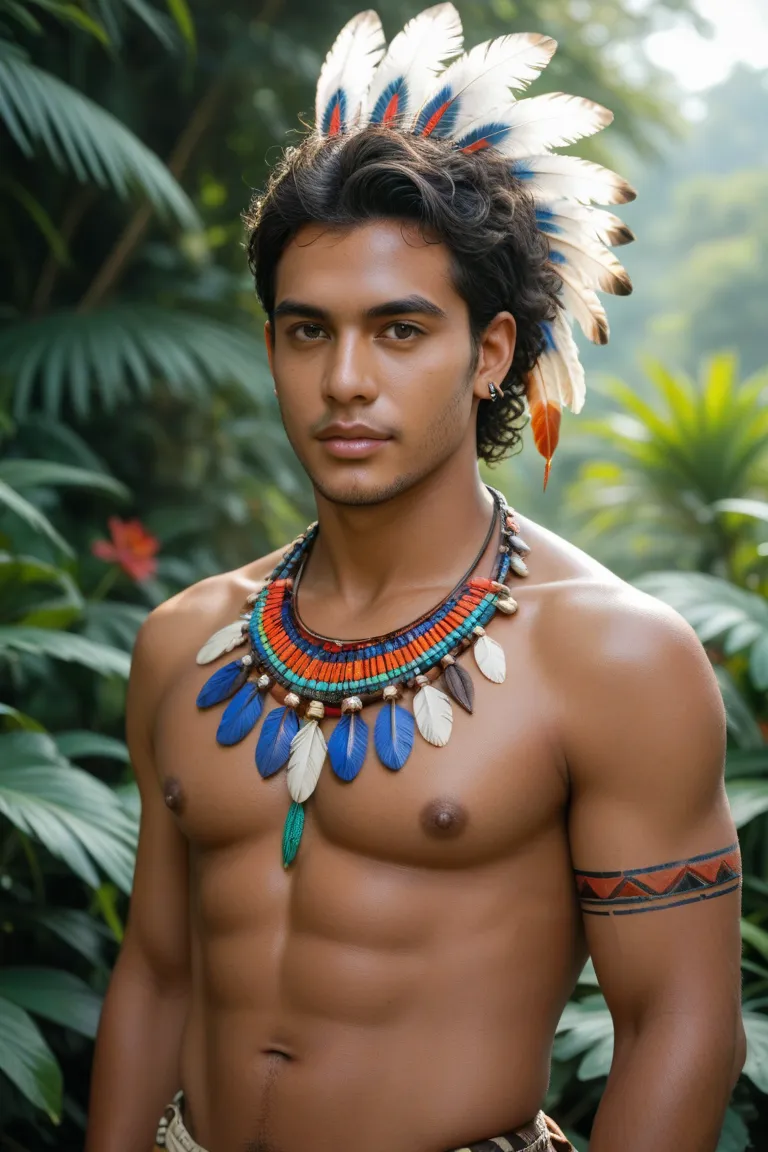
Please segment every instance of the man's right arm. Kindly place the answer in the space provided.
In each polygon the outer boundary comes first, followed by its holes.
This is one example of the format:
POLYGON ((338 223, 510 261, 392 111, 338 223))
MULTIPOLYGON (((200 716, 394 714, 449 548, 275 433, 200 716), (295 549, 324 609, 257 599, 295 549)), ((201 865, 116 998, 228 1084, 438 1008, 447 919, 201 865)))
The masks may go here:
POLYGON ((127 703, 127 730, 130 753, 141 796, 142 812, 135 874, 126 933, 104 1003, 98 1031, 92 1077, 86 1152, 151 1152, 159 1118, 180 1085, 179 1052, 188 1006, 190 975, 187 845, 163 799, 153 759, 151 734, 155 712, 175 657, 168 633, 177 631, 166 606, 153 614, 141 629, 134 653, 127 703))

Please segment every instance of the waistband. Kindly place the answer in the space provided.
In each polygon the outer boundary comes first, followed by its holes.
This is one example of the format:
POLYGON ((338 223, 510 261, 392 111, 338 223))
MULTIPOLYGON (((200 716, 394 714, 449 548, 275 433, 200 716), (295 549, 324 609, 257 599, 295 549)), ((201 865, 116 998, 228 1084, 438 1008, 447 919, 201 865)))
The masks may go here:
MULTIPOLYGON (((521 1128, 501 1135, 463 1146, 453 1152, 534 1152, 573 1152, 572 1146, 555 1123, 541 1111, 532 1121, 521 1128)), ((159 1124, 155 1140, 156 1148, 168 1152, 207 1152, 204 1148, 192 1138, 183 1121, 183 1091, 179 1091, 165 1110, 159 1124)))

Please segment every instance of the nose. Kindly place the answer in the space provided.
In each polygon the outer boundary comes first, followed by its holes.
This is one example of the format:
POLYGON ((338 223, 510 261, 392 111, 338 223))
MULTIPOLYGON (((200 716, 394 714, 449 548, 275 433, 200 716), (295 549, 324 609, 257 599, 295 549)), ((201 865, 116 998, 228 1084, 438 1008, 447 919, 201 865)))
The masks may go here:
POLYGON ((378 396, 378 388, 373 370, 372 358, 367 338, 359 331, 349 329, 340 332, 332 343, 324 381, 324 394, 326 399, 341 405, 348 405, 355 402, 371 403, 378 396))

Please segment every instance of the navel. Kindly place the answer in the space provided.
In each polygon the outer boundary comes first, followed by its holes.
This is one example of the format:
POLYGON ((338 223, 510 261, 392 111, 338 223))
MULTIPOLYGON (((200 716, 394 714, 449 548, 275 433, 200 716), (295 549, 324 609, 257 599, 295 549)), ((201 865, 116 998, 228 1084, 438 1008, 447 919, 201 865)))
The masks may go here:
POLYGON ((178 815, 182 813, 186 803, 186 799, 183 788, 179 780, 173 776, 165 777, 163 784, 163 795, 166 806, 173 812, 178 815))
POLYGON ((420 822, 423 829, 429 834, 444 837, 460 835, 468 823, 468 815, 465 809, 455 801, 439 799, 431 802, 422 809, 420 816, 420 822))

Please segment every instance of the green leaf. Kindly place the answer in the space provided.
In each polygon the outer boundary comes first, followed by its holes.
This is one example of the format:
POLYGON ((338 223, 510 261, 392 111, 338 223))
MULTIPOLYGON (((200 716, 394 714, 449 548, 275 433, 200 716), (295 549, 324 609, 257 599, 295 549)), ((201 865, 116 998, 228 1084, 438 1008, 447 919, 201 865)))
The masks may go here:
POLYGON ((5 703, 0 703, 0 717, 7 717, 21 728, 28 731, 45 732, 44 726, 32 717, 5 703))
POLYGON ((0 653, 13 651, 51 657, 55 659, 79 664, 103 675, 117 675, 127 679, 130 671, 130 658, 128 654, 113 647, 98 643, 76 634, 29 626, 10 626, 0 626, 0 653))
POLYGON ((712 506, 716 511, 735 513, 768 522, 768 502, 751 499, 733 498, 716 501, 712 506))
POLYGON ((755 641, 750 653, 750 676, 757 690, 768 690, 768 632, 755 641))
POLYGON ((105 926, 89 913, 77 909, 57 908, 24 909, 23 917, 41 925, 57 936, 96 967, 105 967, 104 944, 112 939, 112 935, 105 926))
POLYGON ((30 218, 46 241, 57 263, 65 267, 70 265, 70 257, 65 240, 44 207, 29 191, 16 181, 6 177, 0 180, 0 186, 13 196, 30 218))
POLYGON ((108 474, 92 471, 51 460, 8 459, 0 462, 0 480, 16 489, 38 488, 47 486, 64 487, 75 487, 93 491, 98 491, 122 500, 129 500, 130 494, 126 486, 108 474))
POLYGON ((69 1028, 91 1039, 95 1038, 101 1007, 102 999, 83 981, 69 972, 51 968, 25 967, 0 967, 0 996, 35 1015, 69 1028))
POLYGON ((131 889, 137 828, 113 791, 89 773, 73 767, 63 758, 50 736, 35 733, 15 732, 0 735, 0 812, 19 829, 35 837, 55 856, 63 860, 77 875, 94 888, 101 884, 94 862, 126 893, 131 889))
POLYGON ((62 170, 70 170, 80 182, 93 181, 102 187, 111 187, 124 199, 133 185, 140 187, 162 217, 173 217, 185 229, 200 229, 202 225, 191 201, 162 161, 112 114, 57 77, 36 67, 13 45, 0 40, 0 113, 10 134, 27 157, 34 155, 36 145, 43 145, 56 166, 62 170))
POLYGON ((194 23, 186 0, 167 0, 169 10, 180 32, 188 46, 190 53, 194 54, 196 50, 196 40, 194 23))
POLYGON ((85 418, 91 410, 93 396, 110 412, 133 391, 147 396, 160 380, 173 395, 204 402, 216 388, 232 383, 242 389, 249 399, 262 402, 269 393, 270 380, 263 345, 248 332, 208 317, 152 305, 119 304, 87 312, 61 310, 8 328, 0 334, 0 361, 6 374, 14 381, 14 410, 18 418, 25 419, 37 388, 48 416, 56 415, 67 395, 85 418))
POLYGON ((743 1119, 735 1109, 729 1107, 726 1113, 723 1126, 717 1147, 716 1152, 745 1152, 750 1145, 749 1131, 743 1119))
POLYGON ((743 1075, 750 1079, 761 1092, 768 1094, 768 1016, 748 1011, 744 1011, 743 1016, 744 1026, 747 1039, 747 1055, 743 1075))
POLYGON ((768 933, 750 921, 742 918, 740 923, 742 939, 762 955, 768 961, 768 933))
POLYGON ((0 999, 0 1069, 32 1104, 46 1112, 52 1122, 58 1123, 61 1115, 63 1088, 61 1069, 34 1021, 25 1011, 9 1001, 0 999))
POLYGON ((726 788, 733 818, 737 829, 742 827, 758 816, 768 811, 768 780, 733 780, 728 782, 726 788))
POLYGON ((74 552, 70 546, 58 532, 47 518, 31 503, 25 499, 9 485, 0 478, 0 504, 24 520, 33 530, 46 536, 56 547, 69 556, 73 556, 74 552))
POLYGON ((60 753, 68 759, 75 760, 91 757, 103 757, 117 760, 123 763, 129 763, 130 759, 126 744, 122 741, 106 735, 85 730, 76 730, 63 733, 53 733, 52 737, 60 753))

